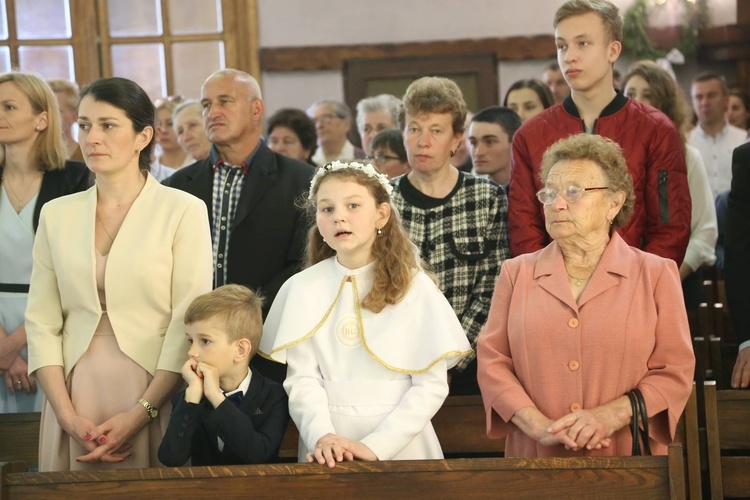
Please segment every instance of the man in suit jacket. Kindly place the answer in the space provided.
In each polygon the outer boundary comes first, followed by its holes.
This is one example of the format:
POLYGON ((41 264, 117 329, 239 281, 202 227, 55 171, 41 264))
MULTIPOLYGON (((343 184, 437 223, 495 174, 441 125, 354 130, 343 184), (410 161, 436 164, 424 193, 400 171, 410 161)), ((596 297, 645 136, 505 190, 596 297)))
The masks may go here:
POLYGON ((724 272, 729 310, 734 321, 737 338, 740 344, 738 357, 733 371, 731 383, 734 388, 746 388, 750 386, 750 289, 748 285, 750 281, 750 142, 735 148, 733 153, 731 190, 728 200, 726 223, 724 272))
MULTIPOLYGON (((265 296, 264 316, 283 282, 300 269, 304 253, 307 225, 305 214, 294 204, 308 187, 314 169, 305 163, 272 152, 260 138, 264 105, 257 81, 247 73, 232 69, 219 70, 208 78, 202 88, 203 119, 208 139, 213 145, 208 157, 180 170, 165 181, 166 185, 189 192, 204 201, 208 208, 212 235, 214 266, 214 288, 230 283, 243 284, 265 296)), ((284 379, 284 366, 258 359, 256 367, 267 376, 280 382, 284 379)))

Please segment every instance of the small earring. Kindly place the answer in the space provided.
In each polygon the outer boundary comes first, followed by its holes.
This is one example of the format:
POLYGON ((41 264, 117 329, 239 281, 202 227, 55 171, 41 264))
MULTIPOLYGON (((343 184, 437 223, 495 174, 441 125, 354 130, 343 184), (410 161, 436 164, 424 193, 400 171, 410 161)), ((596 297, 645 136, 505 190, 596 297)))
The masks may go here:
POLYGON ((36 127, 35 128, 36 131, 40 131, 40 129, 38 126, 36 127))
POLYGON ((450 157, 454 157, 457 151, 458 150, 454 150, 450 152, 450 157))
POLYGON ((376 230, 378 236, 381 236, 382 234, 382 230, 381 228, 377 228, 377 232, 376 230))
POLYGON ((610 226, 613 224, 613 220, 611 219, 607 219, 610 226))

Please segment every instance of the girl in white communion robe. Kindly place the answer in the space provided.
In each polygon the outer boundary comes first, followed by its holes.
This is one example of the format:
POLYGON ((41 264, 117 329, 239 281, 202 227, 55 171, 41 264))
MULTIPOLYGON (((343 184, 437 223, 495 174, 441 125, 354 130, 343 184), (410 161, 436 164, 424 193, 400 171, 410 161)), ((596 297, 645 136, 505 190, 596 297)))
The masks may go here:
POLYGON ((443 459, 441 447, 430 421, 442 405, 448 393, 447 370, 472 351, 457 316, 432 279, 422 270, 419 259, 390 201, 391 184, 370 164, 335 162, 319 170, 311 182, 309 202, 315 208, 316 224, 308 234, 307 269, 289 279, 280 289, 265 323, 259 352, 265 357, 289 365, 284 386, 289 396, 289 411, 300 433, 298 461, 317 462, 331 467, 343 460, 443 459))

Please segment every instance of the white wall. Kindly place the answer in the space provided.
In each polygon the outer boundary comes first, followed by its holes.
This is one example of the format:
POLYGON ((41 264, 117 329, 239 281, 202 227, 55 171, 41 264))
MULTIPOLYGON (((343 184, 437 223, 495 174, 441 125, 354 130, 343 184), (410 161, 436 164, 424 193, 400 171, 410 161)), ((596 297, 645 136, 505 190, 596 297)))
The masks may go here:
MULTIPOLYGON (((421 42, 550 34, 554 12, 562 4, 561 0, 271 0, 258 0, 260 48, 383 43, 421 42)), ((316 100, 323 98, 343 99, 343 77, 340 71, 310 71, 306 72, 262 72, 262 82, 267 117, 281 107, 296 107, 304 109, 316 100)), ((518 62, 498 62, 498 95, 500 103, 507 88, 519 78, 539 77, 547 59, 518 62)), ((713 25, 736 23, 736 0, 710 0, 713 25)), ((667 7, 655 9, 650 23, 654 26, 679 24, 679 12, 667 7)), ((635 0, 612 0, 624 12, 635 0)), ((731 65, 724 65, 714 69, 732 71, 731 65)), ((627 60, 617 65, 622 72, 627 66, 627 60)), ((686 72, 678 70, 678 77, 686 72)))

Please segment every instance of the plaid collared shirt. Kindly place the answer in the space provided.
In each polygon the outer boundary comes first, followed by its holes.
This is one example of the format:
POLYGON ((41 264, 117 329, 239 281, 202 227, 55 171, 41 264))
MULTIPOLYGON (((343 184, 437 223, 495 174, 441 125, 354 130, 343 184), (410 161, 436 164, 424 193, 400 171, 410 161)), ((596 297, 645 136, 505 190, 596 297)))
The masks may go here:
POLYGON ((214 288, 226 284, 229 242, 232 225, 247 172, 247 166, 244 162, 238 166, 233 166, 219 159, 214 166, 212 205, 212 238, 214 269, 214 288))
MULTIPOLYGON (((394 189, 392 200, 412 241, 419 247, 422 257, 438 277, 440 286, 459 319, 474 350, 480 331, 487 319, 495 284, 503 261, 510 256, 507 232, 507 198, 503 188, 488 180, 473 175, 460 173, 458 182, 452 192, 444 199, 437 199, 426 196, 415 188, 404 175, 393 180, 394 189)), ((476 358, 475 354, 462 359, 457 368, 461 371, 476 358)))

